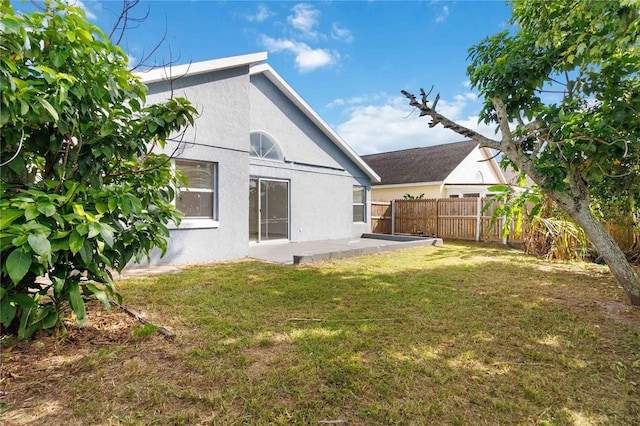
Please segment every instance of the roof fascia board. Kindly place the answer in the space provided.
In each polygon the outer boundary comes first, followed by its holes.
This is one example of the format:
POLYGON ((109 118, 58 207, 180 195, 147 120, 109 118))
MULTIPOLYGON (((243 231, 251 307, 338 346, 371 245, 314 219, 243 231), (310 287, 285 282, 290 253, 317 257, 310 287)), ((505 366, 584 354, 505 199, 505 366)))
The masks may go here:
POLYGON ((146 84, 205 73, 243 66, 252 66, 260 63, 266 61, 268 56, 266 51, 227 57, 204 61, 152 69, 148 71, 134 73, 139 76, 142 82, 146 84))
POLYGON ((380 182, 381 178, 377 175, 373 169, 367 165, 340 136, 305 102, 281 76, 268 64, 251 65, 250 75, 263 74, 297 107, 345 154, 351 160, 375 183, 380 182))
POLYGON ((495 183, 448 183, 444 185, 447 187, 488 187, 496 185, 495 183))
POLYGON ((444 184, 444 182, 440 181, 435 181, 431 182, 421 182, 413 183, 393 184, 389 184, 375 185, 373 188, 377 189, 396 188, 410 187, 429 186, 439 185, 439 186, 444 184))

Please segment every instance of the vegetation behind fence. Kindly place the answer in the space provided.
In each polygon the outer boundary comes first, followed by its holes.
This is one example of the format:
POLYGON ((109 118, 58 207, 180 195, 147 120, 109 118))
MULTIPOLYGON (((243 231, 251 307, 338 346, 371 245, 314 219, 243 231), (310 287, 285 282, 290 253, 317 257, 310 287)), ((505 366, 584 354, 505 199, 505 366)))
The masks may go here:
MULTIPOLYGON (((372 201, 372 232, 390 234, 432 235, 443 238, 466 240, 503 241, 502 235, 503 219, 498 219, 490 230, 490 222, 494 211, 499 206, 499 202, 493 203, 486 212, 481 211, 490 200, 486 198, 452 198, 450 199, 433 199, 411 200, 399 199, 392 202, 372 201), (394 214, 396 219, 391 221, 394 214)), ((638 235, 632 227, 612 224, 604 224, 607 229, 623 250, 629 250, 637 243, 638 235)), ((523 237, 519 236, 515 239, 513 231, 509 237, 509 243, 523 243, 523 237)))

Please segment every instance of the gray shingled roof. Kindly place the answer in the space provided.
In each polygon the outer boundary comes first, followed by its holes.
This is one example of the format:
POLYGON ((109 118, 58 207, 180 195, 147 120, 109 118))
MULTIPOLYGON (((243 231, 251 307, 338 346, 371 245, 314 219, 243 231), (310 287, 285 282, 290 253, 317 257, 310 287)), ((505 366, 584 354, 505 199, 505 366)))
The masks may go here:
POLYGON ((362 156, 361 157, 381 178, 381 182, 373 185, 382 185, 427 182, 439 182, 444 180, 479 143, 470 140, 461 142, 409 149, 362 156))

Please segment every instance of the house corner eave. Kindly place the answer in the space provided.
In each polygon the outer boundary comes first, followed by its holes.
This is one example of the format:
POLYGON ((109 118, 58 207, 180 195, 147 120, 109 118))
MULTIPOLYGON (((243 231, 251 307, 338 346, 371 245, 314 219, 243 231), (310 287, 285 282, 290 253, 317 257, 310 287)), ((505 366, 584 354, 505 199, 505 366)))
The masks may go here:
POLYGON ((220 58, 192 63, 155 68, 147 71, 133 73, 141 79, 142 83, 148 84, 162 81, 166 81, 183 77, 190 76, 243 66, 247 66, 251 67, 267 60, 268 55, 266 51, 247 54, 220 58))

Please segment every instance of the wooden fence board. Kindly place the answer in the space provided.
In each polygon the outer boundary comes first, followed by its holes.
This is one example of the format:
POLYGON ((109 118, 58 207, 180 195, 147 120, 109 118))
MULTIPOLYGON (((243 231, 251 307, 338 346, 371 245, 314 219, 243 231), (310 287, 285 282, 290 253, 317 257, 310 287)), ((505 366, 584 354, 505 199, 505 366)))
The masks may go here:
POLYGON ((437 200, 432 199, 430 200, 395 200, 395 232, 403 234, 412 234, 433 235, 437 235, 437 200))
POLYGON ((618 244, 623 251, 627 251, 637 246, 640 236, 637 232, 634 232, 633 226, 626 226, 622 225, 605 223, 604 225, 606 229, 618 244))
POLYGON ((387 234, 391 234, 392 231, 391 226, 391 203, 387 202, 380 202, 372 201, 371 204, 371 208, 372 232, 377 233, 387 234))
MULTIPOLYGON (((479 214, 477 198, 453 198, 451 199, 394 200, 395 220, 395 234, 433 235, 442 238, 469 240, 476 240, 479 214)), ((481 211, 490 200, 483 197, 480 201, 480 240, 487 241, 503 241, 502 234, 503 218, 497 220, 490 230, 491 217, 500 204, 494 203, 485 211, 481 211)), ((390 234, 392 230, 392 202, 381 202, 373 201, 372 206, 372 232, 390 234)), ((629 250, 637 244, 640 237, 631 226, 627 226, 604 223, 605 227, 623 250, 629 250)), ((523 243, 523 237, 514 238, 513 231, 508 240, 513 243, 523 243)))

